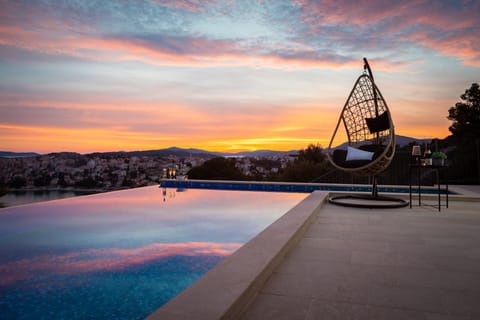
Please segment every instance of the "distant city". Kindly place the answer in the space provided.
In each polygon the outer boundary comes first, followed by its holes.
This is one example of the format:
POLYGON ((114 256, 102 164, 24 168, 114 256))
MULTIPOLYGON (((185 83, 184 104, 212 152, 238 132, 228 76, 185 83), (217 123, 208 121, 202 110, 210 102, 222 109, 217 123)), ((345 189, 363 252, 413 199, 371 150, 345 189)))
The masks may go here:
POLYGON ((271 173, 276 173, 292 160, 297 151, 281 152, 264 150, 253 152, 230 154, 211 153, 207 151, 195 149, 173 148, 147 151, 94 153, 83 155, 76 153, 67 152, 47 154, 0 152, 0 184, 10 189, 60 189, 109 191, 158 184, 162 178, 186 179, 189 169, 203 164, 206 160, 219 156, 237 157, 236 165, 245 176, 261 177, 271 173))

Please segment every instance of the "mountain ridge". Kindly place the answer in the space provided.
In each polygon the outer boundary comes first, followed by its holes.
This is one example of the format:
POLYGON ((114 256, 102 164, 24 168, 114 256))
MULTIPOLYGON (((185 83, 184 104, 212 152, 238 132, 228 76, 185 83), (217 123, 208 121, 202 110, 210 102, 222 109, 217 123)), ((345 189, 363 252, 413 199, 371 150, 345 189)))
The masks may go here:
POLYGON ((0 151, 0 158, 9 158, 28 157, 32 157, 39 156, 42 155, 34 152, 18 152, 4 151, 0 151))
MULTIPOLYGON (((433 138, 419 138, 421 139, 400 135, 395 135, 396 140, 396 144, 400 147, 404 147, 413 142, 419 143, 421 144, 426 143, 430 143, 433 138)), ((343 143, 333 148, 334 149, 346 149, 348 143, 346 142, 343 143)))

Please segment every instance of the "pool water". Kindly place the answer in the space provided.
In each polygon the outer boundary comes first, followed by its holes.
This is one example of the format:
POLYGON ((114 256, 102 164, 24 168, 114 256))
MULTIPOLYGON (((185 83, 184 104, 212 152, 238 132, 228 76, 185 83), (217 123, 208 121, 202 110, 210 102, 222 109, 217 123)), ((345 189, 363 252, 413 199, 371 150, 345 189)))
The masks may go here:
POLYGON ((190 189, 182 191, 154 186, 0 209, 0 319, 143 319, 172 298, 306 197, 306 193, 285 193, 190 189))

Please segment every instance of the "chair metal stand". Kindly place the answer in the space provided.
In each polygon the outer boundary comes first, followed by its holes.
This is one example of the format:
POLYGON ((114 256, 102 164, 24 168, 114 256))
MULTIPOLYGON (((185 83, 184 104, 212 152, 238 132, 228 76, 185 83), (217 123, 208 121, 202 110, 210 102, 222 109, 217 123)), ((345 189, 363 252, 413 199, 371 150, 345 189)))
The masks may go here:
POLYGON ((382 196, 378 194, 378 188, 377 177, 373 175, 372 188, 372 194, 360 194, 338 195, 329 197, 328 201, 333 204, 347 207, 368 208, 374 209, 379 208, 379 209, 386 208, 399 208, 408 206, 409 202, 404 199, 386 196, 382 196))

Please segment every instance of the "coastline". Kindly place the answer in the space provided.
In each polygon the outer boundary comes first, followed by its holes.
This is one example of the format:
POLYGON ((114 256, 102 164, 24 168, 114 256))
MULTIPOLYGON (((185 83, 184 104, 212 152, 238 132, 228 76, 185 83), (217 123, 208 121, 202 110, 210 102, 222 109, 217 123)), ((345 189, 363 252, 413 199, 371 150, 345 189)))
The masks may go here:
POLYGON ((121 189, 111 189, 113 190, 105 189, 101 189, 79 188, 69 188, 71 187, 66 188, 44 187, 29 187, 27 188, 22 188, 10 189, 9 188, 8 193, 15 192, 23 192, 27 191, 38 192, 46 191, 48 192, 52 191, 69 192, 76 192, 81 193, 79 192, 92 193, 99 193, 118 190, 123 190, 121 189))
POLYGON ((69 198, 78 196, 95 194, 100 193, 107 192, 110 190, 89 189, 45 188, 24 188, 20 189, 16 189, 10 190, 5 194, 0 197, 0 209, 4 208, 41 202, 69 198))
POLYGON ((32 203, 61 199, 78 196, 102 193, 124 190, 148 186, 157 184, 157 182, 145 185, 133 187, 125 187, 105 189, 106 188, 81 188, 71 187, 63 188, 46 186, 48 187, 27 187, 11 189, 7 189, 9 191, 0 197, 0 208, 3 208, 32 203))

